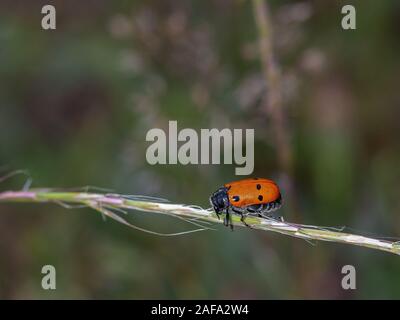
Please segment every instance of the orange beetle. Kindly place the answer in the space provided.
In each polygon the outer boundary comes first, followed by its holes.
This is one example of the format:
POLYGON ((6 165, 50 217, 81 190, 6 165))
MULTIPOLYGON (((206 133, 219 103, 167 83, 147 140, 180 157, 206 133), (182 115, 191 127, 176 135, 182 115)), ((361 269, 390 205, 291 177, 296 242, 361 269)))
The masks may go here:
POLYGON ((221 213, 225 213, 224 221, 224 225, 233 227, 230 213, 241 215, 241 221, 247 226, 245 219, 246 215, 251 215, 269 218, 278 218, 282 219, 282 217, 275 217, 271 213, 281 207, 282 199, 278 185, 272 180, 261 178, 251 178, 232 182, 226 184, 211 195, 210 202, 218 217, 221 213))

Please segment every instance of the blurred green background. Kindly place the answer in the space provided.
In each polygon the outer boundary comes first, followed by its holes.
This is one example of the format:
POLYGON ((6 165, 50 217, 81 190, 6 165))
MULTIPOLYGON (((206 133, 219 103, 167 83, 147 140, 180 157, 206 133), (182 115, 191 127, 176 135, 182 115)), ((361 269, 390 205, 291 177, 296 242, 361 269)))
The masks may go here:
MULTIPOLYGON (((234 165, 148 165, 145 159, 147 130, 157 127, 167 129, 168 120, 178 120, 178 128, 255 128, 255 176, 274 178, 282 186, 285 205, 281 210, 287 220, 307 224, 351 227, 364 234, 400 237, 400 95, 400 2, 395 0, 373 1, 270 1, 274 53, 282 73, 280 86, 291 160, 291 169, 280 164, 272 117, 264 102, 268 94, 260 62, 257 27, 251 2, 230 0, 192 1, 26 1, 0 0, 0 165, 4 174, 15 169, 28 169, 32 176, 34 187, 76 187, 88 185, 110 188, 116 192, 164 197, 174 202, 208 206, 209 194, 226 182, 235 180, 234 165), (341 27, 341 6, 352 3, 357 9, 357 30, 344 31, 341 27), (42 5, 55 4, 57 12, 57 30, 48 32, 41 29, 42 5)), ((400 298, 400 258, 383 252, 338 244, 322 243, 313 246, 304 241, 276 234, 240 228, 232 232, 225 228, 172 238, 158 237, 132 230, 111 220, 104 222, 99 214, 89 209, 67 209, 51 204, 0 204, 0 298, 166 298, 305 299, 400 298), (57 272, 57 290, 48 292, 41 288, 41 267, 47 264, 55 265, 57 272), (357 269, 357 290, 341 289, 341 268, 349 263, 357 269)), ((131 222, 154 230, 172 232, 192 228, 177 219, 131 211, 131 222)), ((21 177, 0 183, 0 190, 21 189, 25 178, 21 177)))

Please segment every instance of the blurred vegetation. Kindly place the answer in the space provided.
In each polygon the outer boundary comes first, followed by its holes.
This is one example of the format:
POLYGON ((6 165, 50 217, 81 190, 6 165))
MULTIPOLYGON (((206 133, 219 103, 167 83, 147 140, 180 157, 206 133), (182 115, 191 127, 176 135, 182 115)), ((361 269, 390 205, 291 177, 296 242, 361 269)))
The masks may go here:
MULTIPOLYGON (((180 165, 150 166, 145 159, 147 130, 156 127, 167 128, 169 120, 178 120, 178 128, 256 128, 254 176, 273 178, 285 186, 285 174, 278 160, 271 117, 264 103, 268 93, 259 59, 258 36, 251 2, 227 0, 197 1, 22 1, 1 0, 0 8, 0 165, 3 173, 17 168, 30 170, 36 187, 75 187, 89 185, 111 188, 121 193, 160 196, 175 202, 207 206, 210 193, 227 181, 235 180, 233 165, 180 165), (40 26, 42 5, 53 3, 57 10, 57 30, 44 32, 40 26)), ((218 232, 206 232, 174 238, 163 238, 137 232, 111 221, 104 223, 100 216, 89 209, 66 209, 48 205, 2 205, 0 209, 0 298, 324 298, 400 298, 399 257, 362 248, 322 243, 314 247, 305 242, 274 234, 244 229, 231 232, 219 226, 218 232), (49 292, 41 289, 41 267, 50 263, 57 268, 57 290, 49 292), (347 264, 355 265, 357 272, 357 291, 341 290, 341 267, 347 264)), ((289 178, 293 184, 295 211, 281 209, 287 220, 317 225, 346 226, 378 235, 400 236, 400 154, 399 61, 400 3, 394 0, 376 1, 277 1, 270 1, 274 54, 282 72, 281 90, 293 165, 289 178), (341 6, 354 3, 357 11, 357 30, 345 31, 341 28, 341 6)), ((173 231, 187 227, 177 220, 133 212, 131 221, 153 229, 173 231)), ((1 190, 22 188, 24 181, 20 178, 1 184, 1 190)))

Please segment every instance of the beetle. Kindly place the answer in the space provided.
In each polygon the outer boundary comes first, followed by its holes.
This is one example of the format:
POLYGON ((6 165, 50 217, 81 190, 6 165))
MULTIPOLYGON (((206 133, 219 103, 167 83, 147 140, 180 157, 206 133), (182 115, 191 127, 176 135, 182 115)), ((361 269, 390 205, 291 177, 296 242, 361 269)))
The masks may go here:
POLYGON ((272 180, 261 178, 249 178, 224 184, 210 196, 210 202, 219 219, 221 214, 224 213, 224 225, 229 226, 233 229, 232 219, 231 214, 237 214, 241 216, 241 220, 246 226, 250 227, 245 221, 245 217, 248 215, 257 216, 267 218, 276 218, 283 220, 281 216, 274 215, 273 212, 281 207, 282 203, 282 199, 280 190, 277 184, 272 180))

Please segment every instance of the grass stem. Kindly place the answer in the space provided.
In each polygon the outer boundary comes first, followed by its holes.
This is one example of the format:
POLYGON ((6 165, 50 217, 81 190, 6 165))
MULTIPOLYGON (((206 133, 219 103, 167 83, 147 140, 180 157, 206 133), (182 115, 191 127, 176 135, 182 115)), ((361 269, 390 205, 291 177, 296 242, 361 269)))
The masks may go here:
MULTIPOLYGON (((56 192, 49 189, 33 189, 24 191, 7 191, 0 193, 0 202, 50 203, 63 204, 67 206, 82 205, 92 208, 113 219, 121 223, 142 231, 148 231, 135 226, 131 224, 121 216, 116 214, 115 211, 137 210, 144 212, 151 212, 160 214, 171 215, 182 218, 194 219, 198 222, 202 221, 214 223, 222 223, 211 209, 203 209, 197 206, 192 206, 162 202, 143 200, 139 197, 136 200, 134 196, 127 196, 115 194, 110 194, 83 192, 56 192)), ((276 232, 290 236, 307 240, 318 240, 349 244, 370 248, 388 252, 400 255, 400 242, 395 242, 353 234, 322 227, 297 224, 250 216, 245 219, 252 228, 260 230, 276 232)), ((239 216, 233 216, 233 225, 244 227, 239 216)), ((209 228, 205 227, 194 231, 206 230, 209 228)), ((179 235, 177 233, 167 235, 179 235)), ((188 232, 178 233, 183 234, 188 232)), ((156 232, 149 232, 156 234, 156 232)))

